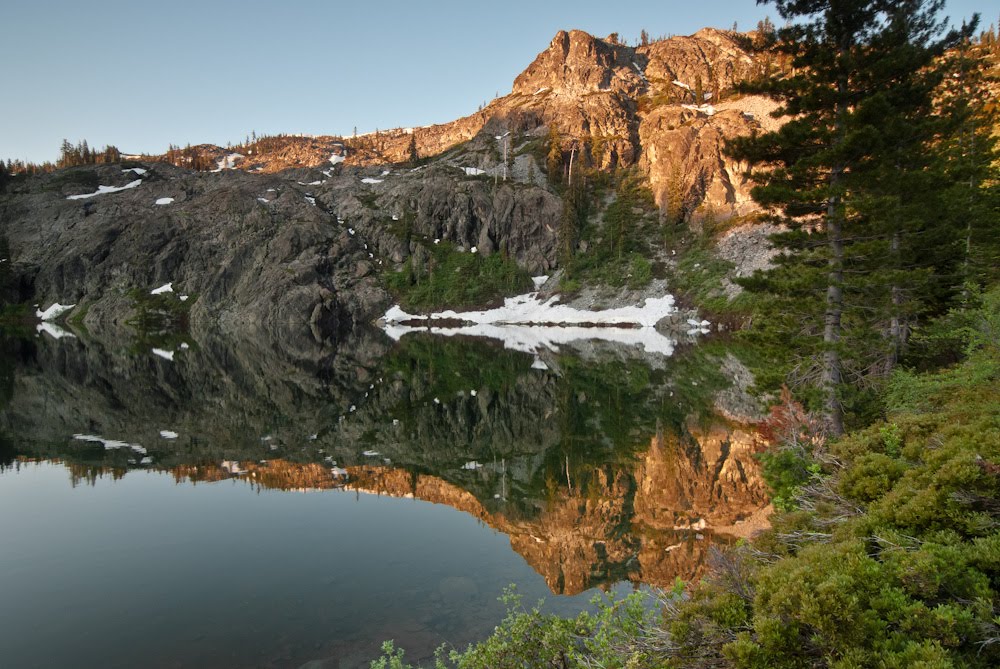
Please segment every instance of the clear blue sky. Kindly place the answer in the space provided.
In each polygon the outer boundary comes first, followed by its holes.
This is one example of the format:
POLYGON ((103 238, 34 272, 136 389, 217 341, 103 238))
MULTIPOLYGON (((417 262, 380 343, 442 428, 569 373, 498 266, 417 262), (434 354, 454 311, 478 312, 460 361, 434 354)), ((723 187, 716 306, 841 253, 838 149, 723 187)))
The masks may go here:
MULTIPOLYGON (((88 140, 91 146, 114 144, 126 152, 163 152, 169 144, 239 141, 250 132, 332 134, 444 122, 475 111, 482 102, 509 91, 513 80, 547 44, 557 30, 579 28, 603 37, 614 31, 630 43, 644 28, 653 36, 691 33, 705 26, 748 29, 766 15, 777 17, 771 6, 758 7, 753 0, 567 1, 523 0, 489 3, 474 0, 351 2, 312 0, 217 0, 150 2, 139 0, 34 0, 27 2, 0 0, 0 42, 5 56, 0 75, 0 157, 39 161, 56 159, 61 139, 88 140)), ((978 10, 987 26, 998 14, 994 0, 949 0, 946 12, 956 23, 978 10)))

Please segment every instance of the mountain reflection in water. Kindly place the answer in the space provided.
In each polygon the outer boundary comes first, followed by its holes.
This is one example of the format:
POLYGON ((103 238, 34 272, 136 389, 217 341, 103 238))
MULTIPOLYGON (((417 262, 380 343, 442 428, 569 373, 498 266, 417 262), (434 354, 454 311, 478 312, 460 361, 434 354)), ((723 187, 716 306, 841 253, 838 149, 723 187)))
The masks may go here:
POLYGON ((509 537, 510 545, 545 581, 553 593, 572 595, 622 582, 669 587, 677 577, 695 580, 704 570, 712 544, 729 543, 759 527, 766 514, 766 491, 753 456, 753 436, 746 427, 717 416, 711 399, 727 384, 718 358, 698 347, 685 348, 668 358, 622 348, 594 347, 532 356, 479 340, 410 335, 397 344, 375 331, 357 330, 337 347, 206 336, 173 345, 173 360, 152 354, 152 344, 89 338, 6 340, 6 373, 1 377, 0 464, 53 459, 68 467, 73 485, 126 476, 135 469, 168 472, 178 482, 242 481, 260 490, 345 490, 359 494, 418 499, 460 510, 509 537))

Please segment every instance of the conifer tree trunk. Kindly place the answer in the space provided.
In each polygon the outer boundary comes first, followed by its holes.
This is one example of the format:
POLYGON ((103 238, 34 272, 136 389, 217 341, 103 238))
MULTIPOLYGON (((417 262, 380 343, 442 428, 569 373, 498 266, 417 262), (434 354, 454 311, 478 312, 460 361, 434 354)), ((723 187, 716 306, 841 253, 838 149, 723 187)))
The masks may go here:
MULTIPOLYGON (((843 433, 843 412, 838 396, 838 389, 842 378, 839 348, 842 325, 843 297, 843 268, 844 254, 843 233, 839 197, 835 195, 829 198, 827 206, 827 232, 830 255, 828 263, 826 302, 824 321, 824 338, 823 377, 822 382, 826 419, 832 434, 839 435, 843 433)), ((839 182, 840 171, 838 167, 830 176, 831 187, 836 188, 839 182)))
MULTIPOLYGON (((890 289, 891 310, 890 321, 890 339, 891 347, 886 372, 891 371, 899 361, 906 338, 902 323, 902 309, 903 293, 898 281, 894 276, 890 289)), ((890 257, 893 270, 899 271, 901 264, 901 238, 902 234, 898 226, 893 230, 890 242, 890 257)))
MULTIPOLYGON (((844 253, 843 224, 844 211, 839 192, 844 168, 843 164, 834 164, 831 169, 828 179, 830 194, 827 201, 826 214, 827 237, 829 252, 826 299, 824 322, 823 390, 826 420, 831 432, 838 436, 844 433, 843 412, 838 395, 838 389, 842 380, 841 358, 839 349, 842 329, 844 253)), ((839 99, 836 104, 834 127, 834 142, 839 145, 844 139, 844 119, 848 111, 846 99, 848 84, 844 76, 836 82, 839 99)), ((848 47, 842 44, 838 55, 842 60, 846 55, 848 47)))

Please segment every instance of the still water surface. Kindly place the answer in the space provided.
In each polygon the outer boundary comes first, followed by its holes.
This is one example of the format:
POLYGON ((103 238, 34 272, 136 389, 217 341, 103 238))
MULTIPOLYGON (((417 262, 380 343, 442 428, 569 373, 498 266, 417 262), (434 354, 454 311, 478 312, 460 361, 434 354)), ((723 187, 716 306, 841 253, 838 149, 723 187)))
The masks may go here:
POLYGON ((338 349, 311 344, 216 337, 164 343, 67 338, 5 339, 0 394, 0 642, 6 667, 43 667, 341 667, 364 666, 384 639, 395 639, 411 659, 427 658, 441 642, 461 647, 488 634, 504 615, 497 597, 513 583, 530 604, 544 596, 550 611, 575 614, 599 588, 622 592, 699 575, 713 543, 727 543, 767 503, 744 435, 712 414, 709 401, 725 384, 715 359, 696 350, 656 359, 617 349, 526 355, 486 342, 409 336, 395 344, 378 333, 358 333, 338 349))

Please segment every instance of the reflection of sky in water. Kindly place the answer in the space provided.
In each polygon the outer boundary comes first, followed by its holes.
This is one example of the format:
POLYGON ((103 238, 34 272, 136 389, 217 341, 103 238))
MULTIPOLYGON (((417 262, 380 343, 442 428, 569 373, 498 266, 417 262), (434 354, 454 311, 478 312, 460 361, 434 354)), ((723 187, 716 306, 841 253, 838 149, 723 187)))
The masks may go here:
POLYGON ((67 469, 56 464, 28 465, 0 474, 0 508, 7 510, 0 521, 0 587, 6 605, 0 608, 0 640, 6 666, 142 667, 297 666, 311 659, 334 656, 361 661, 376 654, 378 641, 395 637, 414 659, 444 640, 460 645, 491 630, 503 614, 496 598, 508 583, 518 583, 528 602, 544 596, 555 609, 571 613, 587 599, 551 596, 542 579, 510 547, 508 539, 460 511, 426 502, 333 491, 305 495, 253 489, 241 482, 178 484, 168 475, 134 471, 119 481, 98 478, 96 486, 69 486, 67 469))

